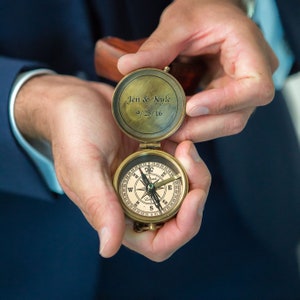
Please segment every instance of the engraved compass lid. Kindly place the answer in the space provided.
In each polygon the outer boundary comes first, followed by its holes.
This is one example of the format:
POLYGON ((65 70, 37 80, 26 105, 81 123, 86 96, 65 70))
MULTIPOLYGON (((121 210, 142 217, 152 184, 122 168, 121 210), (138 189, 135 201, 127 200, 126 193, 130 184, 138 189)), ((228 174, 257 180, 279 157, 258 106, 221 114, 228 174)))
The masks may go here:
POLYGON ((162 140, 176 132, 181 125, 185 116, 186 97, 183 89, 179 83, 173 76, 168 73, 168 67, 164 70, 149 68, 144 68, 135 71, 127 75, 119 82, 114 91, 112 108, 113 114, 120 127, 126 134, 135 139, 144 142, 156 142, 162 140))

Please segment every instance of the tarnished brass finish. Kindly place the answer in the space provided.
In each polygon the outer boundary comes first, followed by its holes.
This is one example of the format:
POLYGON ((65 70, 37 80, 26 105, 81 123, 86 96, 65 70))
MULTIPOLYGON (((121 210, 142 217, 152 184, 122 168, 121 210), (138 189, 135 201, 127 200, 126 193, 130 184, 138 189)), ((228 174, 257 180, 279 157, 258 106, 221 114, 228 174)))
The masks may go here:
POLYGON ((188 190, 188 181, 186 173, 180 163, 172 156, 164 151, 149 149, 136 152, 127 157, 121 164, 116 171, 113 183, 121 198, 121 204, 126 215, 133 220, 140 224, 144 224, 144 228, 149 230, 157 229, 156 224, 160 224, 165 222, 176 215, 188 190), (142 179, 143 173, 147 176, 147 183, 142 179), (156 197, 152 196, 156 193, 156 197), (157 199, 160 199, 158 204, 157 199))
POLYGON ((181 86, 176 79, 165 71, 157 69, 146 68, 140 69, 129 74, 120 81, 115 90, 113 97, 113 104, 112 108, 115 119, 125 133, 137 140, 144 142, 159 141, 171 135, 178 130, 185 116, 185 105, 186 101, 184 92, 181 86))
POLYGON ((182 123, 185 115, 185 108, 186 100, 184 92, 181 86, 173 76, 167 73, 168 69, 162 70, 150 68, 145 68, 132 72, 120 81, 115 90, 113 97, 112 111, 116 121, 124 132, 129 136, 141 142, 140 146, 141 150, 130 155, 118 167, 114 177, 114 186, 119 195, 120 202, 126 215, 134 221, 134 231, 141 232, 147 230, 157 230, 168 220, 176 215, 188 190, 188 179, 185 171, 179 162, 171 155, 160 150, 160 141, 175 133, 182 123))

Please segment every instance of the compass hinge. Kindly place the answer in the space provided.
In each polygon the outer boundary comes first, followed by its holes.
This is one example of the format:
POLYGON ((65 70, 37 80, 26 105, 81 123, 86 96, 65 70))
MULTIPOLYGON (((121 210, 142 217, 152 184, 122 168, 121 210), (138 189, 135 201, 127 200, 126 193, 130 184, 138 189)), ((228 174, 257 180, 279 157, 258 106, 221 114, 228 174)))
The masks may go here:
POLYGON ((159 149, 161 146, 160 142, 153 142, 151 143, 141 143, 140 145, 140 149, 159 149))

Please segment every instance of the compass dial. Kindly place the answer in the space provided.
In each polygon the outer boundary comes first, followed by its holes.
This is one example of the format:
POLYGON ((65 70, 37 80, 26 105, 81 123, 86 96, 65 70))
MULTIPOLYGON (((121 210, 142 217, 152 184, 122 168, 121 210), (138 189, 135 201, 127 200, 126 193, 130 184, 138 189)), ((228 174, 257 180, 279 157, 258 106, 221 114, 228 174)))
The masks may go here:
POLYGON ((158 150, 144 150, 135 153, 128 157, 120 166, 116 173, 114 180, 115 187, 120 197, 121 203, 126 214, 135 221, 146 223, 159 223, 164 222, 174 216, 177 212, 187 192, 187 180, 186 173, 175 158, 165 152, 158 150))

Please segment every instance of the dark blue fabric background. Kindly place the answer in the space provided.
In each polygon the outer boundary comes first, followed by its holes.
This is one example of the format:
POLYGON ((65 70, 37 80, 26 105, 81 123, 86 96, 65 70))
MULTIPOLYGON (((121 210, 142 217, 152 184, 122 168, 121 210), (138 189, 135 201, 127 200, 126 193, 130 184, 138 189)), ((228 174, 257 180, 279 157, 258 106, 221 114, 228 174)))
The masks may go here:
MULTIPOLYGON (((98 237, 85 220, 78 209, 64 196, 53 195, 44 184, 35 168, 15 141, 10 131, 8 120, 8 101, 11 85, 19 71, 41 66, 46 66, 60 73, 73 74, 84 72, 89 79, 96 80, 93 63, 94 44, 99 37, 110 35, 131 39, 148 36, 159 22, 159 15, 169 1, 107 0, 97 1, 61 0, 43 1, 1 0, 0 5, 0 298, 9 299, 216 299, 300 299, 300 287, 295 255, 295 248, 300 239, 300 205, 299 190, 300 174, 299 149, 283 99, 279 93, 271 105, 256 110, 243 134, 197 145, 199 151, 211 170, 213 183, 205 210, 202 228, 198 235, 165 263, 154 263, 124 248, 113 259, 101 259, 98 254, 98 237)), ((295 1, 278 1, 284 24, 295 54, 299 57, 300 51, 298 38, 300 7, 295 1)))

